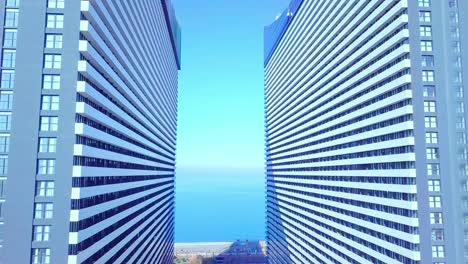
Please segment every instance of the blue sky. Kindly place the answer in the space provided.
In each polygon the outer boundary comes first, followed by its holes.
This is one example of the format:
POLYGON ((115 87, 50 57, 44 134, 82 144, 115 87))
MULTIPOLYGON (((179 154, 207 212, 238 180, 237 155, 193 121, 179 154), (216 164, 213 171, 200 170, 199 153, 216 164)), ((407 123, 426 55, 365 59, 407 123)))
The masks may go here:
POLYGON ((182 28, 182 70, 179 77, 179 111, 177 165, 180 169, 197 169, 208 170, 231 169, 262 169, 264 165, 263 56, 263 27, 271 22, 287 5, 289 0, 173 0, 178 19, 182 28))

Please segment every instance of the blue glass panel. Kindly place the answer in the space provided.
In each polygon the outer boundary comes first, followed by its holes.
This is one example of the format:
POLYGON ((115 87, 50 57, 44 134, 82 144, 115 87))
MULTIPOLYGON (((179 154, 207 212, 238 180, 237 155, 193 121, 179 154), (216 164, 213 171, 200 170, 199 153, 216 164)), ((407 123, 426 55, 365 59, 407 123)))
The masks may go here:
POLYGON ((172 1, 170 0, 162 0, 162 3, 165 11, 166 21, 168 25, 169 32, 171 36, 171 40, 174 51, 179 69, 180 69, 181 65, 181 28, 177 20, 174 8, 173 9, 172 1))
POLYGON ((303 1, 304 0, 292 0, 287 9, 279 16, 276 19, 271 25, 265 27, 264 32, 264 64, 266 65, 274 52, 282 37, 288 27, 293 19, 303 1))

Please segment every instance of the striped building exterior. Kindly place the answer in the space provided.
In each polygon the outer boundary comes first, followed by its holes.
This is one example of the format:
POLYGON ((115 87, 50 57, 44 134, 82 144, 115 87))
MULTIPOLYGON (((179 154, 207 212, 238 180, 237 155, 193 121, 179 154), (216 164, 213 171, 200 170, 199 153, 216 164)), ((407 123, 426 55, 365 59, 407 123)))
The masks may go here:
POLYGON ((466 89, 463 78, 468 76, 466 64, 468 60, 468 2, 459 0, 360 0, 344 1, 294 0, 283 14, 271 25, 265 28, 265 79, 267 222, 268 255, 270 263, 331 263, 376 264, 409 263, 439 264, 468 263, 468 149, 466 137, 466 89))
POLYGON ((62 263, 172 263, 174 235, 174 189, 177 113, 178 71, 180 67, 180 31, 170 0, 134 0, 130 1, 94 0, 1 0, 0 8, 3 18, 2 45, 0 123, 0 263, 24 263, 39 264, 62 263))

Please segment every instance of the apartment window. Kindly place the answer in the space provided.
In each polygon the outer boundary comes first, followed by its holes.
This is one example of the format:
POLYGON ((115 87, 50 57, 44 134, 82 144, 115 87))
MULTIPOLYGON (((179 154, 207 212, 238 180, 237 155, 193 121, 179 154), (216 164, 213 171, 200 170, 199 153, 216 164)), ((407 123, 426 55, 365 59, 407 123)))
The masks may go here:
POLYGON ((453 87, 455 88, 454 89, 456 93, 456 96, 459 98, 463 98, 464 96, 464 94, 463 87, 458 85, 453 87))
POLYGON ((438 148, 426 148, 426 157, 428 160, 432 160, 440 158, 439 157, 439 155, 438 148))
POLYGON ((7 0, 6 3, 6 7, 14 7, 18 8, 19 6, 19 4, 20 0, 7 0))
POLYGON ((432 257, 435 258, 444 258, 445 256, 444 250, 444 246, 432 246, 432 257))
POLYGON ((426 139, 426 143, 429 144, 437 144, 438 142, 438 133, 436 132, 427 132, 425 133, 426 139))
POLYGON ((434 101, 424 101, 424 111, 427 113, 435 113, 436 111, 436 102, 434 101))
POLYGON ((423 93, 424 97, 435 97, 436 95, 436 91, 435 86, 429 85, 425 85, 427 86, 423 86, 423 93))
POLYGON ((52 111, 59 110, 60 98, 58 95, 43 95, 42 97, 42 101, 41 110, 50 111, 52 111))
POLYGON ((9 131, 11 128, 11 116, 9 115, 0 115, 0 130, 7 131, 9 131))
POLYGON ((422 42, 421 40, 421 51, 425 52, 429 52, 433 51, 433 48, 432 41, 427 40, 423 40, 422 42))
POLYGON ((56 170, 56 160, 54 159, 39 159, 38 162, 38 174, 43 175, 54 175, 56 170))
POLYGON ((428 190, 431 192, 440 192, 441 189, 440 184, 440 180, 429 180, 428 183, 428 190))
POLYGON ((460 33, 459 33, 460 31, 458 27, 452 27, 451 30, 451 34, 453 39, 458 39, 460 37, 460 33))
POLYGON ((39 226, 34 226, 34 231, 33 240, 37 242, 42 242, 51 240, 50 239, 50 226, 46 226, 38 225, 39 226))
POLYGON ((467 143, 467 139, 466 134, 465 132, 457 132, 457 144, 465 144, 467 143))
POLYGON ((0 111, 11 111, 12 108, 13 96, 12 92, 0 92, 0 111))
POLYGON ((32 250, 32 264, 48 264, 52 263, 50 261, 51 250, 48 248, 36 248, 32 250))
POLYGON ((63 9, 64 7, 64 0, 48 0, 47 5, 48 8, 58 8, 63 9))
POLYGON ((1 89, 12 89, 14 88, 15 76, 15 71, 11 70, 3 70, 1 73, 1 89))
POLYGON ((64 22, 64 15, 54 14, 47 14, 47 25, 46 23, 47 28, 54 28, 59 29, 63 28, 64 22))
POLYGON ((422 58, 422 67, 433 67, 434 65, 434 56, 430 55, 423 55, 422 58))
POLYGON ((34 218, 37 219, 51 219, 53 216, 53 203, 36 203, 35 206, 34 218))
POLYGON ((61 34, 46 34, 46 40, 45 47, 47 48, 51 48, 62 49, 63 37, 61 34))
POLYGON ((441 196, 430 196, 429 199, 429 207, 432 208, 441 208, 441 196))
POLYGON ((0 136, 0 152, 5 153, 9 152, 9 146, 10 140, 10 136, 0 136))
POLYGON ((433 224, 443 224, 443 220, 442 213, 438 212, 434 212, 436 213, 430 213, 430 223, 433 224))
POLYGON ((5 29, 4 34, 4 38, 3 47, 6 48, 15 48, 17 43, 17 30, 15 29, 5 29))
POLYGON ((6 175, 8 171, 8 156, 4 155, 1 155, 0 158, 0 175, 6 175))
POLYGON ((50 116, 42 116, 40 120, 40 131, 57 131, 58 129, 58 117, 50 116))
POLYGON ((18 27, 18 15, 19 13, 17 9, 6 9, 5 16, 5 27, 18 27))
POLYGON ((53 197, 54 195, 54 182, 52 181, 37 181, 36 184, 36 196, 41 197, 53 197))
POLYGON ((57 138, 40 138, 39 143, 39 152, 42 153, 54 153, 56 152, 57 142, 57 138))
POLYGON ((464 117, 457 117, 456 120, 456 128, 459 129, 465 129, 465 121, 464 117))
POLYGON ((61 55, 55 54, 48 54, 44 55, 44 68, 47 69, 61 69, 62 57, 61 55))
MULTIPOLYGON (((0 219, 3 219, 4 217, 4 202, 2 202, 4 201, 0 202, 0 219)), ((2 223, 3 225, 3 220, 2 223)))
POLYGON ((453 52, 458 53, 462 52, 461 51, 461 46, 459 41, 454 41, 452 45, 453 52))
POLYGON ((465 112, 464 109, 464 102, 456 102, 456 112, 461 114, 465 112))
POLYGON ((425 82, 433 82, 434 80, 434 71, 429 71, 426 70, 422 71, 422 81, 425 82))
POLYGON ((437 126, 437 118, 435 117, 425 117, 425 127, 428 128, 436 128, 437 126))
POLYGON ((420 11, 419 14, 419 18, 420 22, 431 22, 431 12, 429 11, 420 11))
POLYGON ((43 86, 42 86, 44 90, 59 90, 60 88, 61 75, 44 75, 43 78, 43 86))
POLYGON ((431 5, 431 0, 418 0, 419 7, 430 7, 431 5))
POLYGON ((431 37, 432 35, 432 30, 431 26, 420 26, 420 36, 423 37, 431 37))
POLYGON ((3 52, 2 63, 2 67, 9 68, 14 68, 16 65, 16 50, 4 50, 3 52))
POLYGON ((0 181, 0 198, 4 199, 5 198, 5 194, 6 180, 2 179, 0 181))
POLYGON ((443 241, 444 239, 444 230, 442 229, 432 229, 431 236, 433 241, 443 241))

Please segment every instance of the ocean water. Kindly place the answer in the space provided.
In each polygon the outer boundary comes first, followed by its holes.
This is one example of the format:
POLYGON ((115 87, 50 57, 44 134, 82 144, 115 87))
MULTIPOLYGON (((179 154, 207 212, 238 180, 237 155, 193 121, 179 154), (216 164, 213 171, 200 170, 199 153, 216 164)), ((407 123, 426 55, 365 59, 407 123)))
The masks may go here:
POLYGON ((176 176, 176 219, 175 238, 176 242, 225 242, 248 239, 265 239, 265 178, 262 170, 223 170, 211 171, 189 170, 178 170, 176 176))

